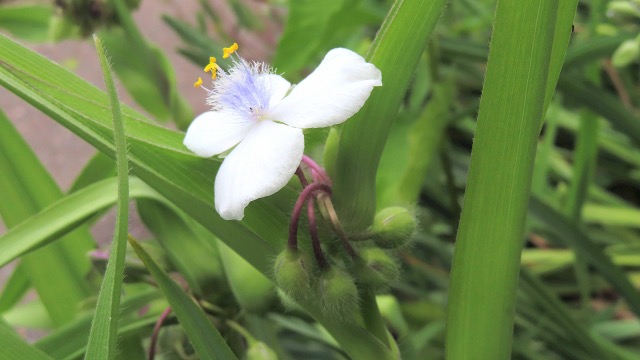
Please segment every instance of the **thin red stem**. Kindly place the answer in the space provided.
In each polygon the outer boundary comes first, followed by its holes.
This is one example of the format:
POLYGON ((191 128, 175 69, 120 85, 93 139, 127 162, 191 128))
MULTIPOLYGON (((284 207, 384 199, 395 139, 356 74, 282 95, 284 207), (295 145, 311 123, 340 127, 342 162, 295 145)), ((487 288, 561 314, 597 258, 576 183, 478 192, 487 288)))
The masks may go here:
POLYGON ((316 222, 314 206, 314 199, 310 198, 307 202, 307 209, 309 225, 309 230, 312 242, 312 246, 313 250, 318 266, 321 270, 325 270, 329 268, 329 265, 322 251, 321 246, 320 240, 318 234, 317 226, 316 222))
POLYGON ((170 307, 167 307, 163 312, 158 319, 155 325, 152 333, 148 359, 150 360, 154 360, 155 356, 156 348, 159 332, 164 322, 172 311, 170 307))
POLYGON ((295 173, 298 177, 300 182, 303 187, 303 188, 307 186, 308 186, 308 182, 301 167, 299 165, 295 173))
POLYGON ((314 192, 318 191, 322 191, 328 194, 331 194, 331 188, 326 184, 316 183, 312 183, 303 189, 296 202, 294 206, 289 227, 289 231, 288 248, 292 250, 298 250, 297 237, 298 225, 302 209, 302 207, 307 199, 312 196, 314 192))
POLYGON ((310 168, 311 170, 319 175, 320 179, 328 183, 329 184, 331 184, 331 181, 329 177, 326 173, 325 170, 312 159, 309 157, 303 154, 302 158, 302 162, 310 168))

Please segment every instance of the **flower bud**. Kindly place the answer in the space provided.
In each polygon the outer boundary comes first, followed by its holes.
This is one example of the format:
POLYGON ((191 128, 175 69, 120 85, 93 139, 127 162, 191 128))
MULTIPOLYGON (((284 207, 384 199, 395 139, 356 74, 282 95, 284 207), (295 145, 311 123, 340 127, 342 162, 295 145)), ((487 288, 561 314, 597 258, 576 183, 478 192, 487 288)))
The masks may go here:
POLYGON ((376 214, 372 227, 373 239, 379 247, 388 249, 400 247, 408 243, 416 228, 416 221, 412 214, 405 207, 389 207, 383 209, 376 214))
POLYGON ((399 275, 399 267, 396 261, 380 248, 368 248, 360 251, 360 257, 355 266, 355 271, 359 282, 363 287, 367 287, 377 293, 382 293, 387 291, 391 283, 397 279, 399 275))
POLYGON ((287 295, 294 300, 301 300, 308 296, 311 288, 311 283, 312 273, 311 263, 301 252, 294 250, 287 249, 276 258, 274 272, 277 286, 287 295))
POLYGON ((358 302, 358 291, 352 277, 347 272, 334 267, 322 273, 318 283, 318 288, 322 309, 327 314, 334 315, 347 314, 355 310, 358 302))
POLYGON ((264 342, 258 341, 253 341, 250 345, 246 352, 245 357, 246 360, 276 360, 279 358, 274 351, 268 346, 264 342))

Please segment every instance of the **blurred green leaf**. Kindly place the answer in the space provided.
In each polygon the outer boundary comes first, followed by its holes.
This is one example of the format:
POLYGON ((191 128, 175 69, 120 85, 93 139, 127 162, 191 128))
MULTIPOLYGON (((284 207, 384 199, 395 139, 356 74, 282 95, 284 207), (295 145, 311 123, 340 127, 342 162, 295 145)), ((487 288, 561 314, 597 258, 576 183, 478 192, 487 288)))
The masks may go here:
MULTIPOLYGON (((91 185, 63 198, 42 211, 16 226, 12 228, 0 238, 0 267, 19 257, 47 244, 52 241, 58 240, 60 236, 80 226, 95 213, 115 203, 117 195, 116 179, 112 178, 91 185)), ((137 179, 130 179, 130 194, 131 198, 144 197, 160 201, 164 200, 156 192, 137 179)), ((73 304, 73 316, 77 313, 77 305, 73 304)))
MULTIPOLYGON (((84 277, 91 267, 86 253, 95 246, 87 228, 83 227, 77 231, 68 235, 59 242, 23 258, 22 265, 53 320, 56 325, 60 325, 71 320, 76 315, 78 303, 90 294, 91 287, 84 277)), ((0 202, 0 214, 9 229, 14 228, 25 219, 41 210, 63 196, 57 185, 26 142, 22 138, 5 115, 0 110, 0 185, 0 191, 4 199, 0 202)))
POLYGON ((0 322, 0 358, 5 359, 27 359, 31 360, 48 359, 52 359, 43 352, 29 344, 21 338, 8 326, 1 321, 0 322))
POLYGON ((169 303, 172 310, 176 315, 188 336, 197 354, 204 359, 220 359, 227 360, 236 358, 225 341, 204 312, 184 291, 181 287, 177 284, 162 270, 136 241, 131 238, 129 242, 152 275, 169 303))
POLYGON ((0 6, 0 29, 4 29, 15 36, 28 41, 41 42, 48 40, 49 36, 49 24, 53 14, 53 10, 52 6, 33 4, 9 4, 0 6))

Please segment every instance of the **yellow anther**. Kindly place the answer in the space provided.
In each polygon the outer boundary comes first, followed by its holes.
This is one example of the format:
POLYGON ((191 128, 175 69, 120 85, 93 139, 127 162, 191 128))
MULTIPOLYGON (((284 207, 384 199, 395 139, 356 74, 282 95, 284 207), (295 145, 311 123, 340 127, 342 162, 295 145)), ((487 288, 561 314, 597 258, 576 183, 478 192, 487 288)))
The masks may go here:
POLYGON ((201 86, 203 82, 201 77, 198 77, 198 80, 194 83, 194 87, 196 87, 196 88, 201 86))
POLYGON ((205 72, 211 72, 212 76, 212 79, 215 79, 216 77, 217 68, 216 59, 215 57, 210 57, 210 62, 204 69, 205 72))
POLYGON ((237 43, 233 43, 230 47, 223 48, 223 58, 225 59, 229 57, 232 54, 237 51, 239 47, 237 43))

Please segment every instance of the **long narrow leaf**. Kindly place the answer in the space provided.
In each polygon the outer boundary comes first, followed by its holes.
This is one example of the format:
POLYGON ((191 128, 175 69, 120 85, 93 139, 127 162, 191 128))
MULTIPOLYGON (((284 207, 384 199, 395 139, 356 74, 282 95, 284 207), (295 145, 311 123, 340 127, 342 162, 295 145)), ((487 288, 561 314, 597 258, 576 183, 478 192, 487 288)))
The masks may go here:
MULTIPOLYGON (((94 214, 114 204, 117 199, 117 187, 116 182, 113 178, 96 183, 62 199, 46 209, 10 230, 0 238, 0 266, 3 266, 20 256, 47 244, 81 225, 94 214)), ((162 201, 162 197, 138 179, 131 179, 131 197, 142 197, 162 201)))
MULTIPOLYGON (((91 293, 91 289, 84 277, 90 269, 90 263, 86 254, 94 246, 94 242, 87 228, 83 227, 68 235, 59 242, 23 258, 22 265, 54 323, 60 325, 71 320, 77 312, 78 304, 91 293)), ((0 204, 0 214, 9 230, 63 196, 62 192, 48 172, 40 162, 33 151, 16 130, 4 114, 0 110, 0 175, 0 193, 2 197, 0 204)))
POLYGON ((540 121, 542 117, 558 4, 558 0, 500 0, 497 4, 494 26, 473 148, 465 198, 457 238, 452 270, 447 319, 447 358, 452 360, 473 358, 488 359, 508 359, 511 353, 515 298, 525 221, 540 121))
POLYGON ((40 350, 29 344, 21 338, 7 325, 0 321, 0 359, 19 359, 42 360, 53 359, 40 350))
POLYGON ((445 0, 424 1, 420 0, 407 0, 395 2, 373 43, 366 59, 381 69, 383 86, 374 90, 364 107, 343 125, 333 177, 335 186, 334 195, 341 213, 341 221, 351 227, 362 228, 370 225, 375 211, 375 184, 377 167, 393 120, 401 104, 417 63, 445 5, 445 0))
POLYGON ((112 113, 118 178, 116 223, 109 259, 96 306, 96 310, 89 337, 85 359, 114 359, 116 355, 120 299, 124 272, 128 227, 129 183, 127 153, 125 134, 119 100, 105 50, 99 38, 94 35, 94 42, 100 62, 107 91, 109 95, 112 113))

